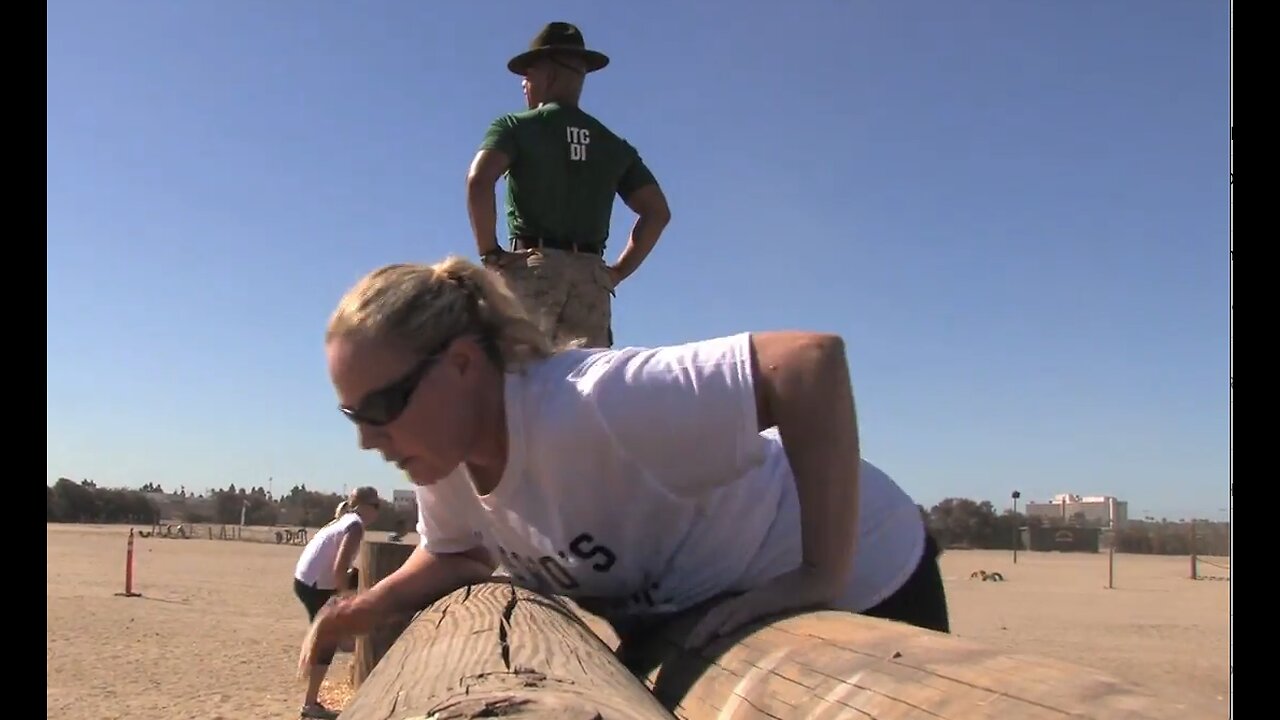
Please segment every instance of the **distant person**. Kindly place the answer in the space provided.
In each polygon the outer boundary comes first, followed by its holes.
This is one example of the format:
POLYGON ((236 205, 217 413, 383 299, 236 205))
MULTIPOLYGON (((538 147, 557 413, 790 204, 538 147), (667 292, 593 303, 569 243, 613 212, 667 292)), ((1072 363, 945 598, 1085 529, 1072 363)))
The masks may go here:
POLYGON ((840 337, 812 332, 752 332, 670 346, 620 349, 558 349, 547 340, 498 276, 455 256, 435 265, 390 265, 368 274, 340 300, 326 332, 328 367, 343 413, 356 424, 360 447, 377 451, 416 484, 421 541, 402 567, 357 597, 336 601, 320 614, 307 641, 321 647, 336 637, 367 632, 381 616, 423 608, 453 590, 489 578, 500 563, 520 585, 588 601, 592 610, 621 628, 647 626, 715 598, 734 595, 711 611, 689 638, 698 644, 764 616, 802 607, 842 609, 948 632, 947 602, 934 544, 915 502, 889 476, 860 457, 859 432, 844 345, 840 337))
MULTIPOLYGON (((308 542, 297 561, 294 573, 294 592, 307 611, 309 621, 313 621, 322 607, 339 592, 355 589, 359 573, 353 566, 367 526, 375 520, 380 509, 381 501, 375 488, 366 486, 357 488, 336 507, 334 519, 318 531, 308 542)), ((319 649, 309 670, 308 683, 301 712, 302 718, 336 718, 338 714, 319 703, 318 694, 337 648, 335 643, 319 649)))
POLYGON ((635 148, 579 106, 586 75, 606 67, 610 58, 586 47, 580 29, 566 22, 551 22, 538 33, 527 50, 508 61, 508 69, 521 77, 528 110, 500 116, 488 127, 467 175, 467 208, 482 264, 502 274, 542 327, 557 342, 575 339, 590 347, 612 347, 612 300, 616 286, 635 272, 654 247, 671 217, 662 188, 635 148), (638 215, 625 248, 612 265, 604 260, 615 195, 638 215), (504 249, 495 233, 497 221, 496 182, 506 174, 506 227, 511 249, 504 249))

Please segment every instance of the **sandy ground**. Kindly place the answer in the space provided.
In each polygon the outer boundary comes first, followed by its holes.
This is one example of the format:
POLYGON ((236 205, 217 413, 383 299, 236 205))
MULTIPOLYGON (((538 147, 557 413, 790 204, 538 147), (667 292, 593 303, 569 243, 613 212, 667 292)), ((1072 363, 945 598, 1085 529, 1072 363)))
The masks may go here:
MULTIPOLYGON (((47 528, 47 718, 296 718, 303 687, 294 672, 299 643, 306 629, 306 614, 291 592, 292 567, 300 548, 250 542, 162 539, 137 539, 135 587, 144 597, 122 598, 126 528, 54 525, 47 528)), ((1107 556, 1021 553, 1015 566, 1009 553, 951 550, 943 558, 955 634, 1001 647, 1088 665, 1171 697, 1198 697, 1226 708, 1229 660, 1229 582, 1189 581, 1189 558, 1116 555, 1115 588, 1107 590, 1107 556), (1004 573, 1005 583, 981 582, 968 576, 979 569, 1004 573)), ((348 656, 340 655, 330 674, 336 694, 349 675, 348 656)), ((1224 577, 1228 571, 1205 566, 1204 570, 1224 577)))

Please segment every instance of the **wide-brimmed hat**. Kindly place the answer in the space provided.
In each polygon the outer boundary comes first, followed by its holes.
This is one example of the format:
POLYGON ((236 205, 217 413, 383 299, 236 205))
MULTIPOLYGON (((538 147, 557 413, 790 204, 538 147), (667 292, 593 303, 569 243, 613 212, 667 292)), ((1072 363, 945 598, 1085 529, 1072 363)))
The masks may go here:
POLYGON ((517 55, 508 62, 507 68, 515 74, 523 75, 535 60, 551 55, 569 55, 581 59, 585 64, 588 73, 602 69, 609 64, 609 58, 598 51, 587 49, 582 33, 575 25, 565 22, 550 22, 533 39, 528 50, 517 55))

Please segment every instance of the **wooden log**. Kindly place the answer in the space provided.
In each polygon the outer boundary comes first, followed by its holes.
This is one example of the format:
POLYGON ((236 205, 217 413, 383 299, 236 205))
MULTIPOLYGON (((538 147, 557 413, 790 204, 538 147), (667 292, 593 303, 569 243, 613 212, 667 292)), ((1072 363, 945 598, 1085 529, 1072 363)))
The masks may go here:
POLYGON ((672 717, 646 688, 584 623, 571 604, 496 580, 458 590, 419 613, 362 684, 341 715, 344 720, 382 720, 418 718, 441 720, 498 716, 568 720, 646 720, 672 717))
POLYGON ((832 611, 800 613, 758 624, 693 651, 683 650, 683 640, 703 610, 681 616, 650 635, 624 639, 618 651, 625 663, 647 683, 662 705, 684 720, 779 719, 802 718, 815 720, 931 718, 937 719, 1017 718, 1021 720, 1076 718, 1143 720, 1222 717, 1226 708, 1166 700, 1095 670, 1031 655, 1011 654, 961 638, 862 615, 832 611))
MULTIPOLYGON (((757 718, 825 720, 924 718, 958 720, 985 718, 1214 718, 1223 716, 1224 707, 1164 699, 1096 670, 1033 655, 1012 654, 960 638, 874 618, 833 611, 799 613, 754 625, 696 651, 683 650, 683 639, 707 607, 694 609, 648 634, 632 634, 618 642, 610 625, 569 601, 517 590, 515 607, 537 609, 513 636, 494 615, 510 596, 492 597, 497 582, 457 592, 422 612, 398 643, 408 617, 386 623, 375 637, 364 638, 367 668, 386 667, 377 677, 365 671, 364 683, 342 717, 355 720, 431 716, 430 708, 444 709, 438 720, 479 712, 497 713, 509 698, 526 699, 507 690, 519 678, 527 679, 526 696, 547 697, 522 706, 530 718, 547 705, 572 716, 576 706, 560 703, 568 658, 589 655, 577 669, 598 668, 587 681, 615 688, 614 667, 599 656, 617 644, 618 662, 639 676, 659 703, 682 720, 757 718), (480 704, 449 705, 470 693, 480 704), (505 636, 507 657, 514 671, 502 663, 505 636), (605 649, 585 641, 583 633, 605 649)), ((392 557, 399 546, 403 555, 398 561, 362 562, 362 589, 398 568, 413 547, 383 542, 392 548, 369 552, 380 557, 392 557)), ((599 710, 601 718, 634 717, 614 714, 613 703, 599 710)), ((577 675, 570 677, 570 698, 577 698, 577 675)))
MULTIPOLYGON (((384 618, 373 632, 355 638, 352 663, 350 670, 350 682, 353 689, 358 689, 380 660, 387 653, 411 622, 414 613, 384 618)), ((408 558, 416 546, 412 544, 366 540, 362 546, 357 565, 361 568, 358 587, 360 592, 364 592, 399 568, 408 558)), ((583 611, 570 601, 565 601, 568 607, 573 608, 583 622, 612 649, 617 646, 617 637, 609 623, 596 615, 583 611)))
MULTIPOLYGON (((411 620, 412 614, 385 617, 369 634, 356 637, 353 661, 351 667, 351 683, 353 688, 359 688, 380 660, 392 646, 411 620)), ((403 565, 414 549, 415 545, 380 541, 365 541, 361 547, 356 565, 360 568, 358 588, 360 592, 367 591, 373 584, 389 575, 403 565)))

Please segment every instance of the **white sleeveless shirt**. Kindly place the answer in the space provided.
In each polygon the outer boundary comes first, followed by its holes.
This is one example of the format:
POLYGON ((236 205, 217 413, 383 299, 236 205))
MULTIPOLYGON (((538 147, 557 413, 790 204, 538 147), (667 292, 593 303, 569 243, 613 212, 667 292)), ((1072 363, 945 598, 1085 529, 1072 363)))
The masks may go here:
MULTIPOLYGON (((516 580, 544 592, 614 601, 618 615, 678 611, 725 591, 746 591, 797 567, 802 559, 799 504, 794 477, 776 429, 759 432, 747 333, 734 336, 669 347, 569 350, 507 377, 505 392, 509 439, 507 469, 491 495, 478 497, 463 465, 435 485, 417 488, 420 542, 429 552, 454 553, 485 545, 516 580)), ((887 475, 864 459, 861 464, 857 546, 849 585, 836 606, 855 611, 870 609, 902 586, 922 558, 926 532, 916 503, 887 475)))
POLYGON ((332 590, 336 589, 333 583, 333 570, 344 538, 352 526, 358 524, 363 527, 363 521, 357 512, 349 512, 317 531, 305 547, 296 564, 294 577, 305 584, 313 585, 320 589, 332 590))

